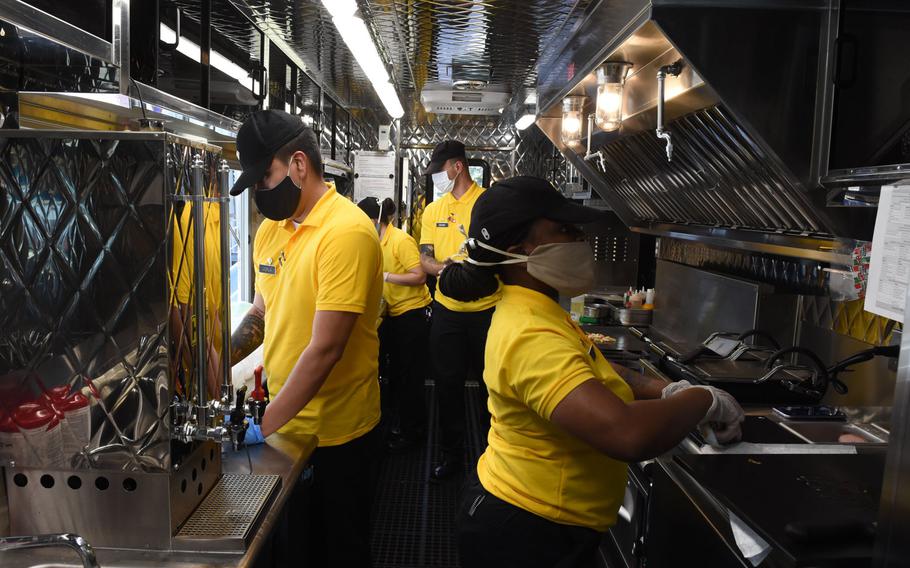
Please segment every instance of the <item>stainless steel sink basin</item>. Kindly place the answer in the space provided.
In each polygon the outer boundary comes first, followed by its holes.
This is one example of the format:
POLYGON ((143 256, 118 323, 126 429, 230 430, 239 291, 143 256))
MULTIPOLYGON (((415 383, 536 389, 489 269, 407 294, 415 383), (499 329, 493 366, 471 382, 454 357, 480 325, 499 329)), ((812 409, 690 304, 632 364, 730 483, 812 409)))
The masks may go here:
POLYGON ((841 422, 791 422, 780 422, 781 427, 814 444, 880 444, 887 443, 888 437, 885 432, 861 425, 841 422))

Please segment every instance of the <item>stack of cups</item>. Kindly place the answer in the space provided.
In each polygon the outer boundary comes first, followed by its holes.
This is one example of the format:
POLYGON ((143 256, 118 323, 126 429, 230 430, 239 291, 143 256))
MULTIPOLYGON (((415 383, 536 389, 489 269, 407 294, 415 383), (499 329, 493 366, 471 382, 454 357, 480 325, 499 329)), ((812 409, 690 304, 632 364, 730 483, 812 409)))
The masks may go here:
POLYGON ((20 405, 13 413, 12 419, 17 424, 25 442, 23 451, 19 457, 21 465, 36 467, 57 468, 63 466, 63 439, 61 423, 57 413, 47 405, 36 402, 28 402, 20 405))

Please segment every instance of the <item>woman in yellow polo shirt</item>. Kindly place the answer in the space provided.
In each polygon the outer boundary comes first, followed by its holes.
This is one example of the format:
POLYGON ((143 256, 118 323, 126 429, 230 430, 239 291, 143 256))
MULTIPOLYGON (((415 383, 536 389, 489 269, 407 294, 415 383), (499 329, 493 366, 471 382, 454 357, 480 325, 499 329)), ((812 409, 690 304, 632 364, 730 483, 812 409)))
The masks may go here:
POLYGON ((397 418, 397 428, 393 426, 393 436, 388 443, 391 450, 400 450, 412 446, 421 439, 426 427, 426 412, 424 398, 424 371, 426 367, 427 341, 429 330, 427 308, 432 300, 425 284, 426 275, 421 267, 418 247, 413 237, 389 223, 397 210, 394 201, 388 198, 381 202, 369 196, 357 204, 377 225, 383 256, 384 283, 383 294, 388 306, 388 317, 384 319, 380 332, 381 353, 388 353, 391 359, 392 381, 390 382, 393 420, 397 418))
POLYGON ((626 463, 655 457, 675 446, 696 426, 711 424, 719 441, 736 439, 743 411, 730 395, 720 390, 646 378, 609 363, 558 303, 558 295, 572 296, 590 289, 594 283, 593 253, 576 224, 597 221, 600 213, 567 200, 543 179, 518 176, 498 183, 479 198, 472 213, 466 262, 446 267, 439 284, 448 296, 465 302, 489 293, 502 280, 502 298, 496 305, 486 345, 484 374, 492 417, 488 447, 478 462, 476 479, 466 489, 459 517, 459 548, 462 567, 562 567, 593 566, 600 537, 615 521, 626 483, 626 463))

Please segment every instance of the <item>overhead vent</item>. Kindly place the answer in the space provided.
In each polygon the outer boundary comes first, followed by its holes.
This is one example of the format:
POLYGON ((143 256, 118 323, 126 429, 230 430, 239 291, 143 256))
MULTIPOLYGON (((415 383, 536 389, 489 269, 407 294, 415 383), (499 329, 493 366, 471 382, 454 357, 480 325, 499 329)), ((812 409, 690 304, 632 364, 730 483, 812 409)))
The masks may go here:
POLYGON ((499 115, 510 100, 511 94, 505 86, 501 85, 489 84, 480 89, 474 90, 456 90, 452 84, 444 83, 434 83, 426 86, 421 93, 421 101, 426 111, 430 113, 464 115, 499 115))

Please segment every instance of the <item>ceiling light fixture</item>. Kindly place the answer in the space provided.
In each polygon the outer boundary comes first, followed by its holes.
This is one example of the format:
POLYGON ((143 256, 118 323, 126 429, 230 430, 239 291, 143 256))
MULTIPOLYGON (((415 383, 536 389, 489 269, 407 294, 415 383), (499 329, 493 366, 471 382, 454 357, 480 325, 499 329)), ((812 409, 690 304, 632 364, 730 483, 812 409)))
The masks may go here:
MULTIPOLYGON (((249 71, 238 65, 216 50, 210 50, 210 57, 211 66, 239 82, 244 87, 255 93, 258 92, 259 82, 251 78, 249 71)), ((177 42, 177 51, 197 63, 201 61, 201 47, 181 34, 178 43, 176 32, 164 24, 160 24, 159 33, 160 41, 170 44, 177 42)))
POLYGON ((322 4, 332 16, 333 23, 363 72, 367 76, 389 115, 394 119, 401 118, 404 112, 394 86, 390 83, 390 79, 385 66, 370 35, 366 25, 362 19, 356 16, 357 5, 355 0, 322 0, 322 4))

